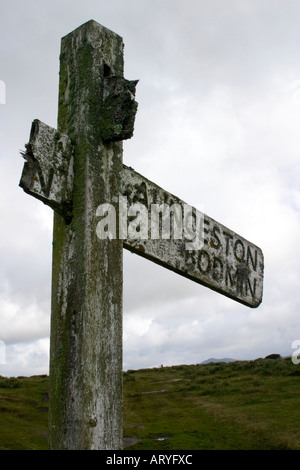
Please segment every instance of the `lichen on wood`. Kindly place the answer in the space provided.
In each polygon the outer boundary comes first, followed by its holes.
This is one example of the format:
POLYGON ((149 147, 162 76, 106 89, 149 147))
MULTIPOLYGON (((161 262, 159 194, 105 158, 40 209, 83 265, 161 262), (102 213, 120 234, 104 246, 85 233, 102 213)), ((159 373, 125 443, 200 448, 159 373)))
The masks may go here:
POLYGON ((101 137, 105 142, 126 140, 132 137, 134 129, 135 116, 137 111, 138 104, 135 100, 135 92, 138 81, 132 81, 126 80, 122 77, 114 76, 104 77, 103 102, 101 112, 100 127, 101 137))
POLYGON ((96 235, 96 209, 99 203, 112 201, 119 194, 120 174, 122 167, 122 142, 106 142, 102 139, 100 126, 105 75, 108 70, 119 77, 123 77, 123 42, 121 37, 93 21, 89 21, 62 39, 60 61, 60 77, 58 129, 69 137, 72 143, 74 155, 74 172, 72 202, 72 220, 68 225, 62 216, 55 211, 53 239, 52 308, 51 321, 50 368, 50 383, 51 391, 49 427, 51 449, 122 449, 122 293, 123 275, 122 254, 123 248, 122 241, 114 240, 110 243, 98 239, 96 235))
POLYGON ((61 133, 40 121, 36 119, 32 124, 29 143, 25 145, 26 151, 21 153, 26 161, 23 170, 20 182, 20 186, 27 193, 33 196, 52 208, 63 216, 66 222, 70 222, 72 215, 73 168, 73 150, 71 142, 68 136, 61 133))

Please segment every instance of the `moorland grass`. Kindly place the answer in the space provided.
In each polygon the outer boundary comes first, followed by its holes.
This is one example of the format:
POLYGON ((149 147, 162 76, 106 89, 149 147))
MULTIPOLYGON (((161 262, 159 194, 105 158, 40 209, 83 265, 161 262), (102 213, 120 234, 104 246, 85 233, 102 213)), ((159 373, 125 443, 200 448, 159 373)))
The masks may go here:
MULTIPOLYGON (((300 409, 299 405, 300 383, 300 365, 293 364, 290 357, 270 360, 238 361, 230 363, 217 363, 154 368, 150 369, 130 370, 124 373, 124 436, 137 443, 125 448, 132 450, 197 450, 300 450, 300 409)), ((30 450, 47 449, 48 421, 48 376, 35 376, 34 377, 0 378, 0 450, 30 450)))

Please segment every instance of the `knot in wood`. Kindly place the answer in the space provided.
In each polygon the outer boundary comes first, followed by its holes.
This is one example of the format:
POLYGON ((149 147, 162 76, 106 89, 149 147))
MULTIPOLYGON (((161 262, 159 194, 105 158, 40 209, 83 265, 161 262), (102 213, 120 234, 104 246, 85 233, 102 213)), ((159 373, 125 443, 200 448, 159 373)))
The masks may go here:
POLYGON ((100 122, 100 128, 101 138, 106 142, 120 141, 128 139, 132 137, 134 129, 134 123, 138 105, 135 99, 136 86, 139 80, 130 81, 117 76, 104 77, 103 99, 100 122))

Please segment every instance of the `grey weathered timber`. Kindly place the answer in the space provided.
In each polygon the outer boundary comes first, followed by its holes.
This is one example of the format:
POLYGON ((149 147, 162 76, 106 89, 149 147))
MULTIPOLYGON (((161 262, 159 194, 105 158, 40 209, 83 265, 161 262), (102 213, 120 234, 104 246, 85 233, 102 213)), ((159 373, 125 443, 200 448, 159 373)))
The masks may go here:
POLYGON ((63 38, 61 43, 58 130, 70 138, 74 147, 72 221, 68 224, 62 216, 56 212, 54 216, 50 369, 50 415, 49 428, 51 449, 122 449, 122 245, 117 239, 110 243, 99 243, 95 236, 94 224, 95 210, 100 201, 111 200, 118 192, 119 169, 122 164, 122 146, 120 142, 104 144, 101 138, 99 125, 105 72, 123 77, 123 39, 91 20, 63 38))
POLYGON ((65 217, 68 222, 72 215, 73 166, 73 150, 72 143, 68 136, 62 134, 37 119, 33 121, 30 136, 30 140, 26 147, 26 152, 22 153, 23 156, 27 161, 24 166, 21 179, 20 184, 24 191, 40 200, 65 217))
POLYGON ((100 121, 103 103, 104 83, 105 76, 123 77, 123 39, 92 20, 61 39, 58 130, 70 137, 74 146, 74 172, 72 221, 68 225, 60 214, 55 213, 54 223, 50 377, 51 390, 50 417, 50 448, 55 449, 122 449, 122 253, 122 243, 118 240, 100 242, 95 235, 95 213, 98 203, 110 201, 118 194, 120 171, 122 164, 122 142, 104 143, 101 137, 100 121))
MULTIPOLYGON (((129 250, 243 304, 255 308, 262 302, 264 262, 262 250, 244 238, 204 214, 201 214, 200 245, 195 249, 187 249, 190 242, 182 229, 178 239, 175 232, 176 217, 182 222, 187 204, 178 197, 171 194, 124 164, 119 170, 120 182, 119 195, 126 197, 126 220, 122 221, 126 226, 126 235, 119 238, 124 239, 124 248, 129 250), (137 203, 146 209, 148 226, 146 236, 138 238, 127 237, 128 221, 127 208, 137 203), (154 204, 160 209, 159 217, 154 217, 156 213, 150 212, 154 204), (163 216, 168 233, 163 234, 162 225, 163 216), (153 233, 154 227, 159 235, 153 233)), ((73 167, 73 148, 70 140, 66 135, 60 134, 54 129, 35 119, 32 126, 30 142, 26 145, 27 153, 23 155, 27 159, 21 180, 21 185, 26 192, 40 199, 62 215, 68 222, 71 212, 71 190, 73 183, 72 171, 73 167)), ((189 206, 194 217, 197 209, 189 206)), ((113 205, 118 209, 118 204, 113 205)))
POLYGON ((19 186, 54 209, 50 368, 49 445, 51 449, 122 449, 122 279, 122 240, 100 241, 96 235, 96 209, 99 203, 112 201, 118 196, 122 166, 122 140, 131 137, 137 105, 134 99, 136 81, 130 82, 123 78, 123 41, 121 37, 93 21, 89 21, 61 39, 58 131, 37 120, 33 123, 29 142, 23 155, 26 161, 19 186))
MULTIPOLYGON (((199 214, 201 221, 199 243, 197 248, 189 249, 190 239, 185 236, 184 229, 176 240, 176 216, 179 222, 177 229, 184 217, 184 211, 186 207, 190 207, 189 211, 195 216, 196 208, 191 207, 179 198, 168 192, 130 168, 123 165, 122 180, 122 195, 126 197, 127 206, 137 203, 146 206, 148 213, 148 221, 147 238, 136 238, 124 237, 124 247, 129 250, 169 269, 247 306, 254 308, 258 307, 262 301, 263 289, 264 260, 262 250, 242 237, 205 214, 199 214), (154 204, 160 209, 159 219, 154 220, 154 211, 150 210, 154 204), (158 236, 154 237, 153 229, 157 224, 159 231, 158 236), (162 222, 165 216, 165 240, 162 228, 162 222), (170 229, 168 234, 168 225, 170 229)), ((191 233, 191 238, 195 233, 195 231, 191 233)))

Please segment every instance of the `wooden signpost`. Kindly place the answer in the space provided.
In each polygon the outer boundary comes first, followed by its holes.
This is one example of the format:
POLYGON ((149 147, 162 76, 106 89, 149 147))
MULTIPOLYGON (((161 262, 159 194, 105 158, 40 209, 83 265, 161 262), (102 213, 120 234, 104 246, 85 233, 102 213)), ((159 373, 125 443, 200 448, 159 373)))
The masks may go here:
POLYGON ((25 192, 39 199, 54 210, 52 285, 50 356, 50 378, 49 445, 51 449, 121 449, 123 437, 122 420, 122 321, 123 247, 250 307, 256 307, 262 302, 263 282, 263 254, 259 248, 153 183, 122 163, 122 140, 132 137, 137 106, 135 99, 136 82, 123 79, 123 38, 93 21, 89 21, 63 38, 61 45, 58 126, 57 131, 38 120, 33 121, 29 142, 23 155, 26 160, 20 183, 25 192))

